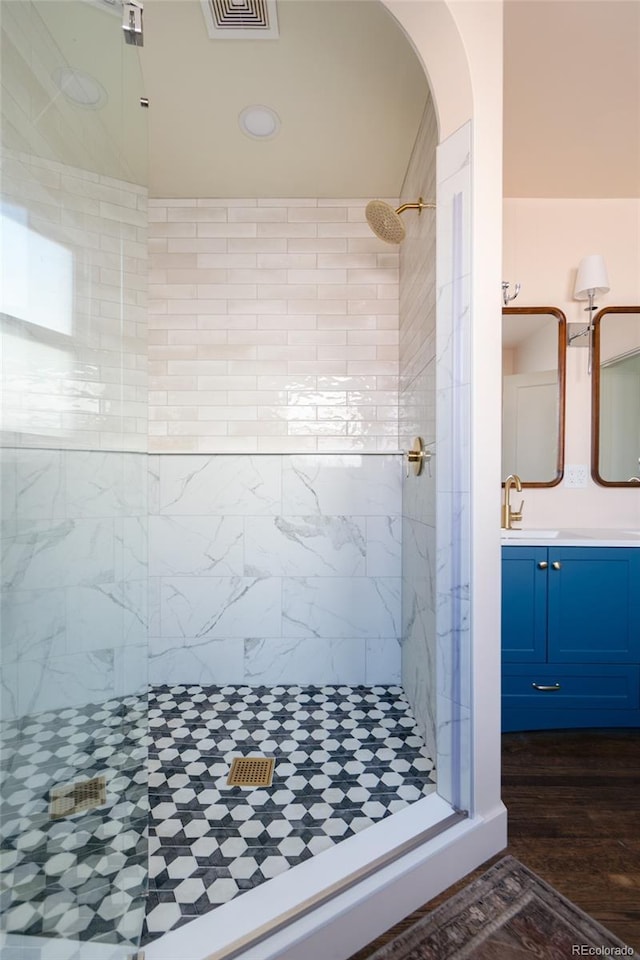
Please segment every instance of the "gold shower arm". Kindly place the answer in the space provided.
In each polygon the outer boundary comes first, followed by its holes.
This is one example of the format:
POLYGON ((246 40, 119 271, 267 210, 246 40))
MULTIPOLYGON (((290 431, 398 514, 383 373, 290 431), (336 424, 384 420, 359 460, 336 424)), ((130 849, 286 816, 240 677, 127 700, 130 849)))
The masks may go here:
POLYGON ((421 196, 417 202, 410 202, 402 204, 396 211, 397 215, 408 209, 417 209, 421 213, 422 209, 436 209, 436 203, 424 202, 421 196))

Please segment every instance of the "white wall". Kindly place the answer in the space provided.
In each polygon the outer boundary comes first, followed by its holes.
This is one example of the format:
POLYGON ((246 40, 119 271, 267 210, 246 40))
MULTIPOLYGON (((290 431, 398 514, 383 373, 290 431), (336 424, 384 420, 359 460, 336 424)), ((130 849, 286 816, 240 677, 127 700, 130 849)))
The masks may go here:
MULTIPOLYGON (((584 323, 584 302, 575 301, 572 297, 578 263, 583 256, 600 252, 607 262, 611 291, 597 299, 597 306, 640 304, 640 199, 557 199, 507 198, 504 202, 504 279, 523 284, 515 306, 557 306, 566 313, 568 323, 584 323)), ((640 491, 634 489, 606 488, 597 485, 589 478, 586 489, 567 488, 564 482, 551 489, 526 489, 523 526, 559 527, 626 528, 640 525, 640 491)), ((565 464, 590 464, 591 422, 591 379, 587 372, 587 349, 572 346, 567 353, 565 464)))
POLYGON ((375 238, 365 220, 366 199, 301 199, 163 199, 150 201, 150 450, 155 452, 262 453, 361 451, 397 451, 398 295, 398 248, 375 238))

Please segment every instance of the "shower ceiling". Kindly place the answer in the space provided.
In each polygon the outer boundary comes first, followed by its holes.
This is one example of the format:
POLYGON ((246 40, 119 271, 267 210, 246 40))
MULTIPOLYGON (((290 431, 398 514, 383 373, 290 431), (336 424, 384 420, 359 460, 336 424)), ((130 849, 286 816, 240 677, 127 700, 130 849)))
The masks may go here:
POLYGON ((281 0, 277 7, 279 40, 210 40, 200 0, 145 0, 145 45, 140 54, 149 99, 150 185, 152 196, 280 197, 398 195, 428 94, 427 82, 419 60, 393 17, 378 0, 281 0), (238 128, 238 115, 253 103, 269 107, 279 115, 281 126, 278 136, 267 142, 250 141, 238 128))

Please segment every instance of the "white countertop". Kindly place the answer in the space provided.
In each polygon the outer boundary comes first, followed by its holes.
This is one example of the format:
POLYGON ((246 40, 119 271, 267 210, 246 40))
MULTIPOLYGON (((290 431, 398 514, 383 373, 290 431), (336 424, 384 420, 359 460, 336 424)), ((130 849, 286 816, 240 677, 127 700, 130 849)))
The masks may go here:
POLYGON ((576 528, 558 529, 546 529, 524 528, 525 529, 501 530, 501 542, 503 546, 550 546, 555 545, 567 546, 630 547, 640 547, 640 529, 619 530, 613 529, 580 529, 576 528))

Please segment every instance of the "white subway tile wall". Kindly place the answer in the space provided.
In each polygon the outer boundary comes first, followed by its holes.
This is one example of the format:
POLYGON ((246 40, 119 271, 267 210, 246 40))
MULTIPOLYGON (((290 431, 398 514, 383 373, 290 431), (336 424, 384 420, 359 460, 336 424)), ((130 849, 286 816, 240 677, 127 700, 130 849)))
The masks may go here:
POLYGON ((150 451, 215 453, 384 452, 398 450, 398 249, 375 238, 365 221, 366 199, 304 199, 153 199, 149 201, 150 271, 149 295, 150 451))
MULTIPOLYGON (((438 210, 424 210, 418 217, 413 211, 404 214, 407 237, 401 248, 402 287, 400 301, 399 374, 400 442, 405 449, 417 434, 430 443, 435 439, 435 392, 434 371, 436 351, 436 223, 438 210)), ((401 202, 410 202, 421 196, 428 201, 434 201, 436 196, 436 170, 435 153, 438 140, 437 123, 433 106, 429 99, 422 119, 405 179, 401 202)))
MULTIPOLYGON (((6 443, 24 446, 145 451, 147 434, 147 190, 142 186, 15 150, 2 150, 3 233, 15 243, 30 244, 30 261, 50 265, 49 274, 41 268, 37 278, 43 307, 55 302, 58 310, 38 311, 37 299, 32 296, 27 310, 15 275, 13 285, 5 278, 4 312, 11 315, 3 330, 2 434, 6 443)), ((24 281, 33 288, 36 278, 26 274, 24 281)))

